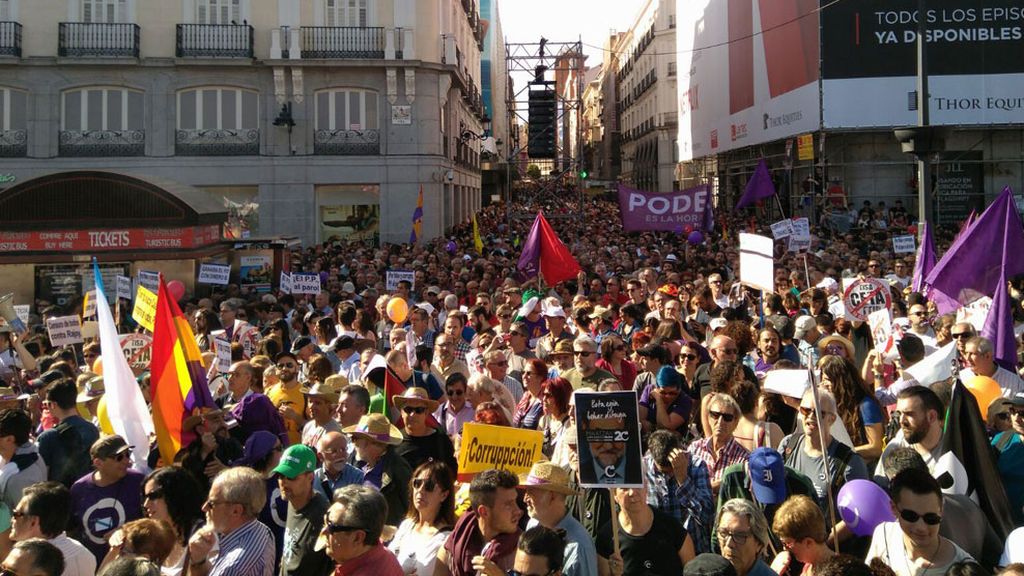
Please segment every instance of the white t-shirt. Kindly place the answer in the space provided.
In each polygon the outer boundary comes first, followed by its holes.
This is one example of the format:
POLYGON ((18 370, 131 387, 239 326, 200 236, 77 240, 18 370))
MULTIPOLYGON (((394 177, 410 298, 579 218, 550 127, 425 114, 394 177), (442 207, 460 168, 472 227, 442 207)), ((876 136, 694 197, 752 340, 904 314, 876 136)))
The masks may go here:
POLYGON ((898 522, 884 522, 875 529, 865 562, 870 563, 871 559, 878 557, 895 572, 897 576, 943 576, 950 565, 965 560, 974 560, 971 556, 953 542, 949 542, 955 549, 954 558, 947 563, 926 568, 920 565, 916 565, 908 558, 903 539, 903 534, 898 522))
POLYGON ((48 541, 62 552, 64 559, 65 566, 62 576, 94 576, 96 572, 96 561, 95 557, 84 545, 62 533, 62 534, 48 541))
POLYGON ((414 531, 414 522, 410 519, 405 519, 401 523, 388 547, 395 555, 405 574, 414 574, 418 576, 433 576, 437 553, 444 544, 450 534, 450 530, 440 531, 431 536, 422 535, 414 531))

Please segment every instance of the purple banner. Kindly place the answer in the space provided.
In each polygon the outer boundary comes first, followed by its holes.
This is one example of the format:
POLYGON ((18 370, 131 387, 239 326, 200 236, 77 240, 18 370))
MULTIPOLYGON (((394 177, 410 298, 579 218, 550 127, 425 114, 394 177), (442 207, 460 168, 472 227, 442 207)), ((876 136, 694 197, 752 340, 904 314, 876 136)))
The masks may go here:
POLYGON ((646 231, 667 231, 682 233, 688 225, 698 231, 704 227, 705 211, 710 208, 710 187, 706 185, 671 193, 650 193, 633 189, 620 185, 618 193, 623 228, 625 232, 646 231))

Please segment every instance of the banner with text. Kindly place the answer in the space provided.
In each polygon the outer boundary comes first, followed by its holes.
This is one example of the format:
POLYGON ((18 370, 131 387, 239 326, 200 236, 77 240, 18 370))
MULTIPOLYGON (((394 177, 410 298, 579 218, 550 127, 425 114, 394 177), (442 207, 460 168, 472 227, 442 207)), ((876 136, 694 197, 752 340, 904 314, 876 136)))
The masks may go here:
POLYGON ((198 278, 198 282, 203 284, 226 285, 229 283, 231 266, 211 263, 201 263, 198 278))
POLYGON ((710 188, 706 185, 672 193, 650 193, 637 190, 620 185, 618 192, 621 217, 624 231, 629 232, 660 230, 682 234, 687 226, 696 229, 703 229, 704 214, 710 199, 710 188))
POLYGON ((46 325, 51 345, 56 348, 83 342, 80 320, 78 316, 72 315, 73 316, 53 317, 48 319, 46 325))
POLYGON ((471 480, 476 474, 489 469, 498 469, 507 470, 517 474, 527 473, 534 463, 545 458, 542 452, 543 440, 543 433, 539 431, 472 423, 465 423, 463 430, 458 462, 458 479, 463 482, 471 480))

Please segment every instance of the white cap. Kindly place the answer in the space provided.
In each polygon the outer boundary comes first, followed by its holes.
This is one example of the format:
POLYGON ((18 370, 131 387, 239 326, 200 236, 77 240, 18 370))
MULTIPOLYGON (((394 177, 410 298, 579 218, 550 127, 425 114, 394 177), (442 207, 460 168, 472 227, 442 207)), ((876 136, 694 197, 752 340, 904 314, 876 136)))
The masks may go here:
POLYGON ((716 317, 711 319, 709 323, 709 329, 712 331, 724 328, 728 325, 728 321, 724 318, 720 317, 716 317))
POLYGON ((527 316, 534 311, 539 301, 538 297, 534 296, 524 302, 518 312, 518 315, 523 317, 527 316))
POLYGON ((426 311, 429 315, 433 315, 436 310, 430 303, 426 302, 422 302, 417 304, 416 303, 416 307, 426 311))

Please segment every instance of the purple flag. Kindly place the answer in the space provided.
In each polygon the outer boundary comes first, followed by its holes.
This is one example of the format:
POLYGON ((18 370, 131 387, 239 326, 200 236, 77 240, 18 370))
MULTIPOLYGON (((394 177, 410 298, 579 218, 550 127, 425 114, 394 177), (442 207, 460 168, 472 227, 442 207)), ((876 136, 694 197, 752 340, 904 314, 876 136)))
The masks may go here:
POLYGON ((926 222, 922 224, 923 228, 923 233, 921 242, 918 251, 913 272, 912 291, 921 293, 925 286, 923 281, 936 264, 936 258, 934 244, 931 227, 926 222))
POLYGON ((705 235, 712 233, 714 230, 714 214, 711 200, 709 197, 705 204, 702 226, 705 235))
POLYGON ((620 185, 618 189, 618 196, 621 218, 624 231, 628 232, 654 230, 669 231, 681 233, 687 225, 695 229, 705 228, 710 208, 710 186, 703 185, 685 190, 668 193, 654 193, 641 191, 620 185))
POLYGON ((982 336, 990 340, 993 344, 993 357, 996 363, 1016 374, 1017 355, 1011 302, 1008 295, 1006 278, 1004 276, 997 287, 993 300, 992 306, 987 316, 981 332, 982 336))
POLYGON ((743 195, 735 207, 736 212, 761 200, 769 198, 776 194, 775 188, 770 176, 767 165, 764 159, 761 159, 755 171, 747 185, 743 195))
POLYGON ((540 219, 536 217, 526 240, 522 247, 521 255, 518 261, 517 268, 523 275, 526 279, 536 277, 539 271, 540 265, 541 250, 540 239, 540 219))
POLYGON ((941 295, 935 299, 940 315, 956 310, 956 303, 969 303, 979 295, 994 296, 999 285, 1007 279, 1024 272, 1024 259, 1018 256, 1024 252, 1024 230, 1014 202, 1012 191, 1007 186, 997 198, 945 253, 925 279, 932 295, 941 295))

